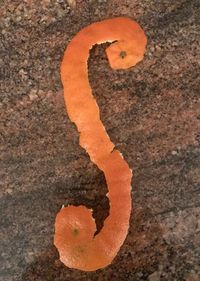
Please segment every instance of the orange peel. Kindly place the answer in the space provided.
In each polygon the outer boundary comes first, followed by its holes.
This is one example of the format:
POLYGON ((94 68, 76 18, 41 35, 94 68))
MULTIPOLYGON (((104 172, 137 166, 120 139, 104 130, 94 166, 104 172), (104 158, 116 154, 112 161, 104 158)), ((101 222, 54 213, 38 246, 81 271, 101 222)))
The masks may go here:
POLYGON ((64 88, 64 97, 67 111, 71 121, 75 123, 80 134, 80 144, 88 153, 92 162, 104 173, 108 187, 108 196, 110 204, 109 216, 105 219, 103 229, 95 236, 96 227, 92 212, 84 206, 71 206, 63 207, 56 216, 55 227, 54 243, 58 250, 60 255, 60 260, 68 267, 86 271, 93 271, 109 265, 117 254, 127 235, 129 227, 129 222, 131 211, 131 184, 132 172, 119 151, 115 149, 100 119, 100 115, 98 106, 92 94, 92 91, 88 79, 87 61, 89 56, 89 52, 93 45, 108 42, 112 43, 106 50, 110 66, 114 69, 126 69, 133 66, 143 59, 147 40, 143 30, 136 22, 128 18, 120 17, 112 19, 108 19, 100 22, 94 23, 82 29, 72 40, 69 44, 65 52, 61 67, 61 78, 64 88))

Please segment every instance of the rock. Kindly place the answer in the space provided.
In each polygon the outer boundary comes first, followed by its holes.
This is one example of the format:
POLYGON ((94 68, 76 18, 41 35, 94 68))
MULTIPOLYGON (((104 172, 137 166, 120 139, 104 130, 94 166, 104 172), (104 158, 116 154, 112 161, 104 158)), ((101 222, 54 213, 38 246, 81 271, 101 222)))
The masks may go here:
POLYGON ((160 273, 157 271, 156 271, 150 275, 148 280, 151 281, 160 281, 160 273))
POLYGON ((37 93, 36 95, 37 91, 38 90, 32 89, 30 93, 29 94, 29 98, 32 102, 33 101, 38 98, 37 93))

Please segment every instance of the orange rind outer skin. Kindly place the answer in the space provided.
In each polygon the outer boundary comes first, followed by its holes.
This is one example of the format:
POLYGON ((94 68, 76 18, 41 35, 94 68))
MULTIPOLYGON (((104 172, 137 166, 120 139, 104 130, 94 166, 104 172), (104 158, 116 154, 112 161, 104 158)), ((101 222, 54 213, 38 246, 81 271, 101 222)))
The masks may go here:
POLYGON ((108 195, 110 206, 109 216, 105 219, 103 227, 98 234, 94 236, 96 229, 95 219, 92 216, 92 211, 83 206, 73 206, 63 207, 56 216, 54 242, 59 252, 61 261, 68 267, 86 271, 93 271, 104 267, 110 264, 117 254, 125 239, 128 233, 131 210, 131 183, 132 173, 128 165, 119 151, 114 149, 114 145, 110 139, 101 121, 99 109, 95 99, 94 99, 88 79, 87 61, 89 56, 89 52, 93 45, 108 42, 112 43, 106 50, 110 66, 114 69, 126 69, 133 66, 142 60, 144 55, 147 39, 141 27, 135 22, 128 18, 121 17, 110 19, 95 23, 81 30, 72 40, 69 44, 65 52, 61 67, 61 77, 64 88, 64 98, 68 114, 72 122, 74 122, 80 134, 80 144, 88 153, 92 162, 104 173, 108 187, 108 195), (125 55, 123 58, 119 55, 122 51, 125 55))

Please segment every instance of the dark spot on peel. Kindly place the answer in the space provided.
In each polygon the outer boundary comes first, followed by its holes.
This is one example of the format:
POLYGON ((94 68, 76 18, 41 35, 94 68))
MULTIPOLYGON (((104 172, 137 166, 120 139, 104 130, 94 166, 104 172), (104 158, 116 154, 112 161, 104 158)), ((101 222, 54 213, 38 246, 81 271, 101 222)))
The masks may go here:
POLYGON ((75 227, 72 231, 73 236, 77 236, 79 234, 79 230, 76 228, 75 227))
POLYGON ((123 60, 127 55, 126 51, 121 51, 119 55, 123 60))

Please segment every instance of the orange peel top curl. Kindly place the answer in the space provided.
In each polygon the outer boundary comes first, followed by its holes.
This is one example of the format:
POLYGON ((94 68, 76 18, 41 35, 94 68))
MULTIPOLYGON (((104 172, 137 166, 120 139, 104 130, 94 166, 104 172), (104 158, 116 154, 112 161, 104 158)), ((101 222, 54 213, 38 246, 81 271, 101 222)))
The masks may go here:
POLYGON ((61 77, 64 88, 64 96, 68 114, 72 122, 76 124, 77 128, 80 133, 80 144, 88 153, 92 162, 96 164, 104 173, 108 187, 108 196, 110 204, 110 209, 109 216, 105 219, 103 227, 99 233, 94 236, 96 229, 94 218, 92 216, 92 211, 84 206, 71 206, 63 207, 56 216, 54 243, 58 250, 60 255, 60 260, 68 267, 86 271, 93 271, 106 266, 110 264, 118 252, 126 237, 128 232, 131 209, 131 181, 132 173, 128 165, 118 150, 114 149, 114 145, 107 134, 100 118, 99 108, 92 94, 92 91, 88 79, 87 61, 89 56, 89 52, 93 45, 108 42, 112 43, 106 50, 110 66, 114 69, 126 69, 134 65, 143 59, 147 39, 141 27, 134 21, 128 18, 121 17, 110 19, 92 24, 87 27, 82 29, 72 40, 69 44, 65 52, 61 67, 61 77))

